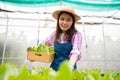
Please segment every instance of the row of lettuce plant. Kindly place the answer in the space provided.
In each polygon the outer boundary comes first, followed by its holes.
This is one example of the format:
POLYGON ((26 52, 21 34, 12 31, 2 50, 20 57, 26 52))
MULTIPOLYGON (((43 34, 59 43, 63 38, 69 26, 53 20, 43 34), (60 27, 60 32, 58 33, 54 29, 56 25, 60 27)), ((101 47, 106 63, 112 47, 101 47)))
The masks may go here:
POLYGON ((41 67, 37 68, 33 67, 32 70, 29 70, 28 67, 24 64, 20 67, 19 68, 17 67, 12 63, 8 62, 0 65, 0 80, 120 80, 120 74, 118 70, 110 70, 104 71, 104 73, 103 75, 101 69, 97 68, 92 69, 86 68, 88 69, 83 69, 71 70, 68 64, 68 61, 64 61, 61 65, 59 71, 55 71, 50 68, 41 67))

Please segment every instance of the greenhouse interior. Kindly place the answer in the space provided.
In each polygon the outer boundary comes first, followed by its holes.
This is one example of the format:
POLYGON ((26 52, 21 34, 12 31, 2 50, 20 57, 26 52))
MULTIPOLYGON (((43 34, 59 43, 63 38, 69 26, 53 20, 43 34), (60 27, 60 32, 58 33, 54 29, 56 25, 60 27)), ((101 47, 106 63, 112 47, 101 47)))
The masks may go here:
MULTIPOLYGON (((104 72, 104 71, 111 70, 116 70, 120 71, 120 0, 0 0, 0 62, 1 66, 6 63, 9 62, 13 63, 18 68, 22 66, 23 64, 27 65, 28 69, 43 67, 48 69, 51 63, 51 62, 47 63, 45 62, 35 61, 31 61, 27 59, 27 48, 31 46, 36 46, 38 45, 50 35, 56 28, 56 21, 52 16, 52 12, 65 6, 70 6, 74 8, 77 13, 81 18, 76 24, 76 29, 80 32, 81 32, 83 40, 82 39, 81 54, 81 58, 77 63, 78 70, 79 69, 95 69, 97 68, 104 72)), ((75 80, 120 80, 120 74, 118 79, 72 79, 75 80)), ((14 78, 8 79, 4 79, 5 77, 4 78, 0 76, 1 79, 6 80, 18 80, 14 78)), ((41 80, 61 80, 59 79, 52 79, 52 76, 51 79, 40 79, 41 80)), ((64 79, 60 79, 63 80, 72 80, 71 77, 64 79)), ((34 80, 34 79, 22 79, 25 80, 34 80)), ((0 68, 0 75, 2 75, 2 72, 0 68)), ((39 80, 36 77, 35 80, 39 80)))

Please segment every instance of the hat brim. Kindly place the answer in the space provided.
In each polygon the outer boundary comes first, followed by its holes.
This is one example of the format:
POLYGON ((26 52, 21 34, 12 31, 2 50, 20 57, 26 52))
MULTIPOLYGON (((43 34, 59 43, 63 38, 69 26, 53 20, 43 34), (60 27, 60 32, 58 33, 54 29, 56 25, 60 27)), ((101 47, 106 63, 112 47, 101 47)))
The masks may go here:
POLYGON ((79 16, 76 14, 69 11, 63 10, 56 10, 58 11, 54 11, 52 15, 55 19, 58 19, 58 15, 62 12, 67 12, 73 15, 75 19, 75 21, 77 21, 81 19, 80 16, 79 16))

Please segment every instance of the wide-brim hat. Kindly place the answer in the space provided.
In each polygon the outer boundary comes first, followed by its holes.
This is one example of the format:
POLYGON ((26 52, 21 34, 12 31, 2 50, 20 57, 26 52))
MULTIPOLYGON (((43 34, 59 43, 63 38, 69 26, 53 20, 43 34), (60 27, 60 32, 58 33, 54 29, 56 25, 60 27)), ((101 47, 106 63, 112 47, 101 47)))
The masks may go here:
POLYGON ((62 12, 67 12, 73 15, 75 19, 75 21, 77 21, 81 19, 79 15, 77 15, 72 7, 64 7, 59 10, 54 11, 52 14, 52 16, 56 19, 58 19, 58 15, 62 12))

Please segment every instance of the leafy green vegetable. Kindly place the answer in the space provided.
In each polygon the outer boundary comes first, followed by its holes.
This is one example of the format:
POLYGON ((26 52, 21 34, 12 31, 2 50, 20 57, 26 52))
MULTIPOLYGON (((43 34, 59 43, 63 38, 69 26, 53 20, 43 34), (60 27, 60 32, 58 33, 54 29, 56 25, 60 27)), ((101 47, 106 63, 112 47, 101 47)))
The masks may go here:
POLYGON ((8 77, 14 75, 16 77, 18 74, 18 70, 14 64, 10 63, 5 63, 1 65, 0 66, 0 80, 8 80, 8 77))
POLYGON ((120 80, 120 72, 116 70, 112 70, 104 71, 104 76, 101 75, 101 69, 95 68, 97 69, 92 69, 86 68, 88 69, 82 69, 74 70, 72 71, 69 66, 68 61, 64 61, 61 65, 58 71, 55 71, 51 68, 47 68, 43 67, 37 68, 33 67, 32 70, 29 70, 27 66, 23 64, 20 68, 18 68, 13 64, 8 62, 8 63, 1 64, 0 67, 0 80, 120 80))
POLYGON ((57 71, 56 80, 72 80, 73 76, 72 75, 72 70, 70 68, 68 61, 66 60, 67 61, 63 61, 60 67, 58 73, 57 71))
POLYGON ((84 80, 85 75, 86 76, 84 71, 82 70, 84 69, 78 69, 80 70, 75 70, 72 72, 73 78, 73 80, 84 80))
POLYGON ((84 80, 95 80, 93 76, 90 74, 86 74, 86 77, 85 75, 84 80))
POLYGON ((49 46, 45 44, 40 44, 37 46, 30 47, 26 50, 28 51, 39 52, 43 53, 52 54, 54 53, 54 47, 53 46, 49 46))

